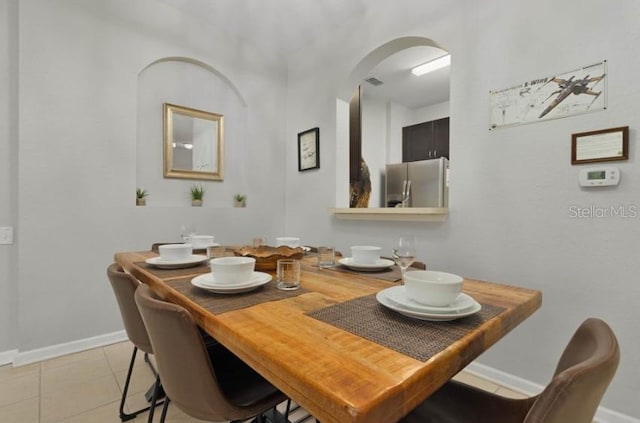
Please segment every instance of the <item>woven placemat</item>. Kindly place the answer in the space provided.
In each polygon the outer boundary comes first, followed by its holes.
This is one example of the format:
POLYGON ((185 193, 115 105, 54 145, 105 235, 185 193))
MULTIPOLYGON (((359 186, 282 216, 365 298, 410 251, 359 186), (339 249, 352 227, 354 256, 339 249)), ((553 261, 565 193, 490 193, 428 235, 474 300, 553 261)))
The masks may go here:
POLYGON ((484 303, 480 312, 467 317, 451 321, 442 321, 436 322, 413 319, 388 309, 377 302, 375 293, 308 313, 309 316, 396 351, 421 361, 425 361, 446 348, 485 322, 501 313, 505 309, 484 303))
POLYGON ((191 276, 186 278, 176 279, 164 282, 213 314, 220 314, 226 312, 253 306, 261 303, 280 300, 297 296, 310 292, 302 287, 296 290, 290 291, 284 291, 276 288, 276 281, 273 280, 255 290, 243 293, 225 294, 218 294, 196 287, 191 284, 191 276))

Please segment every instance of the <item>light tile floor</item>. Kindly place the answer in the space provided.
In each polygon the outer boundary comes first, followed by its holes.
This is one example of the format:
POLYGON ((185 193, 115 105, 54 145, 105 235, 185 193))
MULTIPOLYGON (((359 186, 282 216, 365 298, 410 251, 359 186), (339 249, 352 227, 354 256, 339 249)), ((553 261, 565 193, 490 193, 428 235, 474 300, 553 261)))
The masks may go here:
MULTIPOLYGON (((129 341, 115 344, 20 367, 0 366, 0 423, 120 423, 118 415, 119 403, 133 346, 129 341)), ((143 359, 143 354, 139 351, 129 390, 128 411, 135 410, 146 405, 144 394, 154 381, 153 375, 143 359)), ((522 395, 463 371, 455 378, 490 391, 507 396, 518 397, 522 395)), ((189 423, 202 422, 186 415, 174 406, 170 406, 166 423, 189 423)), ((147 413, 143 413, 130 422, 138 423, 147 421, 147 413)), ((161 407, 155 415, 158 421, 161 407)), ((297 410, 299 415, 304 410, 297 410)), ((293 415, 293 420, 299 416, 293 415)), ((313 422, 313 418, 306 421, 313 422)))

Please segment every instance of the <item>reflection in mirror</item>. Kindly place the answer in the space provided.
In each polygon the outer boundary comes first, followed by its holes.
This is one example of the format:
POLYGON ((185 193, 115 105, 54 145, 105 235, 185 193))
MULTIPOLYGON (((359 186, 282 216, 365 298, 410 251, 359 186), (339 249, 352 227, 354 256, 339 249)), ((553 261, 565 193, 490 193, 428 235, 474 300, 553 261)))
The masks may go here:
POLYGON ((164 176, 168 178, 176 178, 206 180, 223 180, 223 153, 224 149, 223 128, 223 115, 165 103, 164 108, 164 176))

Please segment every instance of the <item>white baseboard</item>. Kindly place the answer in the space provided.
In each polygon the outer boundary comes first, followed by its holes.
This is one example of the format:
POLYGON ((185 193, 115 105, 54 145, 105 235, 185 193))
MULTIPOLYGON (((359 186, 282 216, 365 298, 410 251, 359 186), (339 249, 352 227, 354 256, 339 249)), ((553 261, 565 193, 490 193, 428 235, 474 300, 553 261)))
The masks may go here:
POLYGON ((8 350, 10 351, 0 352, 0 366, 8 364, 11 364, 14 360, 15 356, 18 354, 18 350, 8 350))
MULTIPOLYGON (((100 347, 127 340, 128 338, 125 331, 120 331, 56 345, 23 352, 15 351, 12 360, 13 366, 20 366, 53 358, 94 348, 100 347)), ((0 353, 0 360, 3 355, 8 353, 0 353)))
POLYGON ((640 419, 635 418, 603 407, 599 407, 594 421, 597 423, 636 423, 640 422, 640 419))
MULTIPOLYGON (((505 387, 527 395, 535 395, 541 392, 545 388, 543 386, 493 368, 479 363, 474 362, 465 368, 466 371, 505 387)), ((594 420, 597 423, 640 423, 640 419, 635 418, 603 407, 598 407, 594 420)))
POLYGON ((527 395, 538 395, 544 388, 544 386, 540 385, 482 364, 475 362, 473 362, 465 368, 465 370, 484 379, 494 382, 499 385, 527 395))

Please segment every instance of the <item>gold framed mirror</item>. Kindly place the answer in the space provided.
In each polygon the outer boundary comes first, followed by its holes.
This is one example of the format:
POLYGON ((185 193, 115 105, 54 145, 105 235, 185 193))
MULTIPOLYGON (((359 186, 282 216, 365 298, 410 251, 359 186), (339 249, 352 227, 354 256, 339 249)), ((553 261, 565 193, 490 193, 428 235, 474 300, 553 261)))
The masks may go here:
POLYGON ((163 103, 164 129, 164 177, 171 178, 206 180, 223 180, 224 146, 223 115, 171 104, 163 103))

